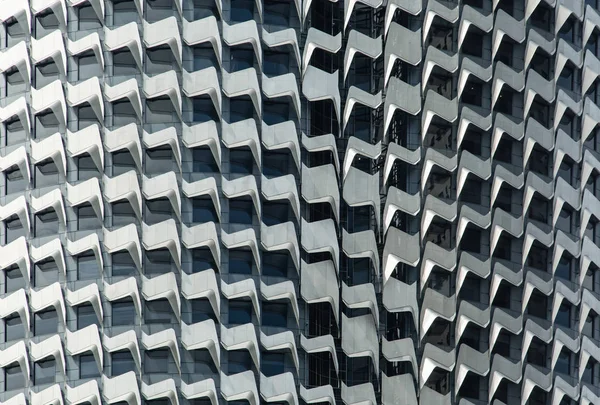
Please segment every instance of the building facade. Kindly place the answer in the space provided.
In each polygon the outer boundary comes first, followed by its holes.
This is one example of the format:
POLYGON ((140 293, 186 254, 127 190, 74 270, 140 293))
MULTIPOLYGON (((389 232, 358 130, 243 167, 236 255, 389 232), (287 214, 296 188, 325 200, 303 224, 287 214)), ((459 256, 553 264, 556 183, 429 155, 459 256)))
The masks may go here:
POLYGON ((600 0, 0 0, 0 172, 0 270, 0 403, 13 405, 104 404, 152 405, 369 404, 373 405, 600 404, 600 0))

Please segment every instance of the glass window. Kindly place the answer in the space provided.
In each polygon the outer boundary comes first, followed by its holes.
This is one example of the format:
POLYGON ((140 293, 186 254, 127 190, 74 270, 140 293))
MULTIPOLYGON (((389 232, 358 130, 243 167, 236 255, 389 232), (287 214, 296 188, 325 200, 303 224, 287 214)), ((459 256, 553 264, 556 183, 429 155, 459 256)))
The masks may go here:
POLYGON ((569 350, 563 349, 560 353, 554 369, 556 372, 567 375, 570 375, 570 359, 571 357, 568 351, 569 350))
POLYGON ((197 273, 205 270, 212 269, 217 269, 217 267, 212 253, 209 248, 199 248, 191 251, 192 253, 192 273, 197 273))
POLYGON ((193 123, 202 123, 210 121, 220 122, 219 116, 212 100, 209 96, 200 96, 192 99, 193 105, 193 123))
POLYGON ((34 232, 35 237, 53 236, 59 233, 59 225, 57 213, 54 209, 50 209, 35 215, 34 232))
POLYGON ((204 43, 193 48, 194 58, 194 71, 196 71, 211 67, 213 67, 219 70, 219 66, 217 58, 214 49, 210 43, 204 43))
MULTIPOLYGON (((194 364, 193 369, 194 373, 204 375, 217 374, 218 371, 211 356, 207 350, 195 350, 192 352, 193 362, 194 364)), ((190 405, 212 405, 209 399, 209 403, 203 403, 202 400, 196 400, 191 401, 190 405)))
POLYGON ((116 352, 111 354, 111 373, 112 377, 124 374, 131 371, 136 371, 136 367, 130 351, 122 351, 120 352, 116 352))
POLYGON ((97 316, 93 307, 91 304, 85 304, 77 306, 77 329, 79 330, 84 328, 93 324, 100 326, 97 316))
POLYGON ((252 202, 249 200, 235 199, 229 200, 229 223, 245 224, 252 225, 253 211, 252 202))
POLYGON ((132 207, 130 201, 121 201, 112 204, 112 225, 116 227, 124 226, 132 223, 136 223, 137 216, 132 207))
POLYGON ((193 158, 193 172, 201 172, 214 173, 219 172, 219 169, 213 155, 211 150, 207 147, 202 148, 195 148, 192 150, 193 158))
POLYGON ((216 222, 220 222, 214 206, 213 202, 211 198, 192 198, 193 214, 193 222, 195 223, 216 222))
POLYGON ((254 0, 231 0, 230 19, 233 22, 242 22, 254 19, 254 0))
POLYGON ((229 250, 229 273, 236 274, 252 274, 252 265, 253 261, 251 252, 247 251, 237 250, 229 250))
POLYGON ((58 67, 52 59, 48 59, 47 61, 39 63, 35 67, 35 88, 40 89, 45 86, 60 78, 58 67))
POLYGON ((25 92, 27 88, 27 84, 23 78, 20 71, 16 68, 15 68, 5 73, 6 85, 6 95, 7 97, 16 95, 21 94, 25 92))
POLYGON ((146 350, 144 353, 144 372, 149 373, 168 373, 168 366, 169 354, 168 349, 161 349, 159 350, 146 350))
POLYGON ((288 266, 289 254, 285 253, 270 252, 264 251, 262 254, 262 274, 266 276, 280 277, 284 278, 287 277, 288 270, 288 266))
POLYGON ((570 329, 571 309, 570 305, 565 302, 563 302, 560 307, 558 313, 556 317, 555 323, 563 326, 570 329))
POLYGON ((229 309, 228 320, 231 325, 238 325, 250 323, 252 322, 252 305, 250 301, 231 300, 233 301, 229 301, 229 309))
POLYGON ((13 292, 25 287, 26 283, 24 278, 20 270, 17 266, 5 269, 5 293, 13 292))
POLYGON ((5 172, 5 180, 6 194, 19 193, 27 189, 28 182, 24 178, 20 170, 17 166, 13 166, 5 172))
POLYGON ((147 324, 167 324, 173 322, 173 311, 167 299, 158 299, 160 300, 150 301, 145 303, 144 319, 147 324))
POLYGON ((50 110, 45 110, 45 111, 35 116, 34 127, 34 137, 37 139, 41 139, 48 136, 58 132, 59 128, 59 123, 57 118, 55 114, 50 110))
POLYGON ((263 216, 263 221, 265 225, 270 226, 288 222, 289 218, 288 217, 289 205, 286 203, 263 202, 263 208, 262 212, 263 216))
POLYGON ((165 45, 154 48, 146 48, 146 74, 159 74, 167 72, 173 70, 174 55, 170 47, 165 45))
POLYGON ((172 261, 171 255, 168 249, 164 248, 151 251, 146 251, 145 255, 146 259, 144 266, 144 274, 165 274, 171 271, 172 261))
POLYGON ((34 180, 35 187, 37 188, 49 186, 55 186, 59 183, 59 179, 58 168, 52 160, 47 160, 43 162, 35 165, 34 180))
POLYGON ((76 256, 77 262, 77 274, 78 280, 91 280, 95 279, 99 277, 98 264, 95 256, 92 252, 87 252, 87 253, 76 256))
POLYGON ((97 229, 102 227, 102 224, 91 205, 92 204, 87 203, 82 205, 77 208, 77 229, 81 231, 82 230, 92 230, 97 229))
MULTIPOLYGON (((113 57, 113 76, 133 76, 139 73, 138 70, 137 65, 133 56, 130 51, 126 50, 121 50, 112 53, 113 57)), ((133 1, 129 1, 132 5, 134 10, 135 10, 135 6, 133 5, 133 1)), ((135 11, 136 15, 137 15, 137 11, 135 11)))
POLYGON ((462 94, 462 99, 463 103, 470 104, 478 106, 482 106, 482 97, 483 91, 481 83, 476 83, 471 81, 467 83, 462 94))
POLYGON ((52 310, 48 310, 35 313, 34 318, 34 332, 35 336, 40 336, 44 335, 57 333, 58 327, 58 318, 57 313, 55 309, 50 309, 52 310))
POLYGON ((93 355, 91 354, 85 354, 79 356, 79 378, 82 379, 99 377, 100 375, 97 364, 93 355))
POLYGON ((190 301, 191 303, 192 319, 192 323, 196 323, 204 321, 208 319, 212 319, 213 321, 217 322, 217 320, 212 307, 208 299, 195 299, 190 301))
POLYGON ((216 8, 215 2, 211 0, 193 0, 194 14, 194 20, 199 20, 211 16, 218 17, 218 11, 216 8))
POLYGON ((34 277, 34 281, 35 287, 44 287, 59 281, 59 273, 58 268, 56 262, 52 259, 50 259, 35 263, 34 277))
POLYGON ((45 11, 37 15, 36 20, 35 33, 38 40, 45 36, 49 32, 59 28, 59 23, 57 18, 53 11, 49 7, 48 11, 45 11))
POLYGON ((233 351, 228 351, 228 368, 229 374, 235 374, 247 371, 252 369, 252 358, 247 350, 237 350, 233 351))
POLYGON ((473 32, 468 33, 465 41, 463 41, 462 48, 463 53, 473 56, 481 58, 483 55, 483 44, 484 34, 481 32, 471 31, 473 32))
POLYGON ((95 55, 92 51, 90 51, 78 57, 78 75, 79 81, 83 81, 93 77, 103 77, 103 71, 100 64, 97 59, 95 55))
POLYGON ((98 169, 93 160, 89 154, 85 154, 76 158, 78 172, 77 173, 79 181, 83 181, 95 177, 100 177, 100 173, 98 169))
POLYGON ((238 97, 230 99, 230 118, 229 122, 234 123, 248 119, 254 118, 254 106, 252 102, 249 98, 245 97, 238 97))
POLYGON ((131 325, 135 324, 135 308, 132 300, 130 298, 129 300, 115 301, 111 303, 112 313, 112 326, 116 326, 131 325))
POLYGON ((25 338, 25 328, 18 313, 14 313, 8 317, 4 319, 5 329, 5 342, 13 341, 14 340, 21 339, 25 338))
POLYGON ((127 151, 121 151, 119 152, 115 152, 112 154, 113 168, 113 177, 127 172, 136 168, 136 165, 131 154, 127 151))
POLYGON ((8 146, 20 144, 26 141, 27 137, 26 132, 23 127, 21 120, 17 116, 17 118, 7 120, 4 124, 5 126, 5 145, 8 146))
POLYGON ((264 0, 264 24, 269 25, 282 26, 289 27, 290 8, 291 2, 287 1, 275 0, 264 0))
POLYGON ((36 362, 34 368, 34 384, 37 385, 48 384, 55 383, 56 371, 56 364, 54 359, 48 359, 40 362, 36 362))
POLYGON ((168 97, 163 97, 150 100, 146 99, 146 123, 151 124, 163 124, 172 122, 172 117, 175 112, 173 105, 171 101, 168 97))
POLYGON ((111 255, 112 261, 112 276, 135 276, 137 273, 137 268, 130 254, 126 250, 121 252, 114 253, 111 255))
POLYGON ((166 198, 161 198, 154 200, 146 200, 145 207, 145 223, 148 225, 152 225, 173 218, 174 214, 172 208, 171 202, 166 198))
POLYGON ((78 14, 79 30, 95 30, 103 27, 100 22, 96 14, 91 5, 87 4, 78 8, 78 14))
POLYGON ((168 171, 172 168, 173 156, 172 149, 169 147, 163 147, 145 151, 146 152, 147 157, 146 162, 146 170, 152 172, 163 172, 168 171))
POLYGON ((277 76, 289 73, 289 53, 287 52, 270 51, 265 50, 263 60, 263 71, 268 77, 277 76))
POLYGON ((280 327, 285 328, 287 325, 287 304, 278 304, 263 302, 262 309, 262 326, 280 327))
POLYGON ((284 362, 285 358, 283 353, 263 353, 261 356, 261 371, 266 377, 270 377, 276 375, 284 373, 284 362))
POLYGON ((229 149, 230 173, 248 174, 252 174, 253 170, 253 156, 249 148, 245 147, 241 148, 229 149))
POLYGON ((232 47, 230 50, 230 72, 235 72, 250 68, 254 66, 254 50, 251 48, 242 47, 238 46, 239 47, 232 47))
POLYGON ((20 389, 25 387, 25 379, 20 367, 18 363, 15 363, 4 368, 4 373, 5 391, 20 389))
POLYGON ((113 113, 113 125, 119 127, 138 122, 138 118, 136 113, 131 102, 127 100, 120 100, 112 103, 113 113))
POLYGON ((263 121, 268 125, 273 125, 281 123, 290 120, 290 112, 289 103, 283 102, 263 102, 263 121))
POLYGON ((10 47, 16 44, 22 40, 25 36, 24 32, 19 21, 14 17, 12 17, 5 22, 6 30, 6 47, 10 47))
POLYGON ((7 244, 13 241, 22 236, 25 236, 27 232, 26 231, 16 214, 5 220, 6 242, 7 244))

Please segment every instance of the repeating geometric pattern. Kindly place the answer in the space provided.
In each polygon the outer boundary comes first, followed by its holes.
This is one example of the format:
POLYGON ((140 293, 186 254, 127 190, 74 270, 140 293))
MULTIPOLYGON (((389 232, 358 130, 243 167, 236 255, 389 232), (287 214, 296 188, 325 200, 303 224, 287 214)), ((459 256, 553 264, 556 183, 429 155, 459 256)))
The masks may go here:
POLYGON ((0 170, 5 178, 0 187, 0 319, 1 403, 14 405, 83 404, 333 404, 600 404, 600 16, 598 0, 343 0, 0 0, 0 122, 0 170))

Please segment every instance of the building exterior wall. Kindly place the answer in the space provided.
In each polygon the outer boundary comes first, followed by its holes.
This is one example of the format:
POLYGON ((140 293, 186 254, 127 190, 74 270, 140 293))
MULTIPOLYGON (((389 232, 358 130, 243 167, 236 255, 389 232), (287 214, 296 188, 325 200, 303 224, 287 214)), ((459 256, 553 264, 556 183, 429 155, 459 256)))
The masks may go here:
POLYGON ((184 405, 251 404, 549 404, 600 404, 600 138, 600 0, 547 1, 519 0, 343 0, 0 0, 0 170, 4 176, 0 188, 0 403, 19 405, 75 404, 184 405))

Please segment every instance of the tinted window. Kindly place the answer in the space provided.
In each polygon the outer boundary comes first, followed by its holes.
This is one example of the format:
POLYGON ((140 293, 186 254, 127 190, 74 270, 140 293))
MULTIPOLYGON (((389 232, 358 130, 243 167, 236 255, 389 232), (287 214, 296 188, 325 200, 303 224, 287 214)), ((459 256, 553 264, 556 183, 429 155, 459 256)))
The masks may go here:
POLYGON ((242 22, 247 21, 253 19, 254 9, 254 0, 231 0, 230 19, 233 22, 242 22))
POLYGON ((131 205, 128 201, 123 201, 112 204, 112 222, 113 226, 124 226, 136 222, 137 217, 131 205))
POLYGON ((49 310, 35 313, 34 318, 34 332, 36 336, 40 336, 44 335, 57 333, 58 327, 58 319, 56 310, 52 309, 53 310, 49 310))
POLYGON ((242 251, 230 250, 229 253, 229 273, 240 274, 252 274, 252 263, 253 261, 251 252, 246 251, 242 251))
POLYGON ((50 259, 51 260, 45 260, 41 262, 37 262, 35 265, 34 281, 36 287, 44 287, 49 285, 55 282, 59 281, 59 273, 58 268, 54 260, 50 259))
POLYGON ((277 76, 289 73, 289 54, 286 52, 281 52, 265 51, 263 61, 263 72, 268 76, 277 76))
POLYGON ((8 366, 4 368, 5 386, 6 391, 18 389, 25 387, 25 379, 20 367, 17 362, 15 364, 8 366))
POLYGON ((133 325, 135 322, 135 308, 133 302, 130 300, 126 301, 116 301, 111 304, 112 310, 112 326, 133 325))
POLYGON ((251 225, 252 223, 253 211, 252 202, 248 200, 229 200, 229 223, 247 224, 251 225))
POLYGON ((78 230, 91 230, 101 228, 102 224, 91 205, 89 204, 84 204, 77 208, 77 222, 78 230))
POLYGON ((144 371, 147 373, 168 373, 168 354, 169 354, 167 349, 162 349, 160 350, 146 350, 144 354, 144 371))
POLYGON ((46 384, 50 384, 55 382, 56 372, 56 364, 54 359, 50 360, 45 360, 40 362, 36 362, 34 368, 34 383, 37 385, 46 384))
POLYGON ((254 108, 253 104, 250 99, 246 97, 247 98, 236 98, 230 99, 230 118, 229 122, 233 123, 253 118, 254 116, 254 108))
POLYGON ((159 324, 172 323, 173 311, 169 303, 166 299, 161 299, 154 301, 146 302, 145 307, 144 315, 144 319, 147 324, 159 324))
POLYGON ((193 210, 193 223, 217 222, 219 221, 212 199, 208 198, 195 198, 192 200, 193 210))
POLYGON ((230 172, 233 173, 248 174, 252 174, 253 168, 253 156, 249 148, 236 148, 229 151, 230 161, 230 172))
POLYGON ((288 1, 274 0, 265 0, 264 5, 264 24, 270 25, 283 26, 287 27, 289 25, 290 7, 292 3, 288 1))
POLYGON ((98 19, 96 14, 91 5, 86 5, 78 8, 78 12, 79 30, 94 30, 102 27, 102 25, 98 19))
POLYGON ((54 209, 50 209, 43 212, 39 214, 35 215, 35 224, 34 231, 35 237, 39 237, 52 236, 58 234, 59 229, 59 225, 57 213, 54 209))
POLYGON ((289 255, 285 253, 267 252, 262 252, 262 274, 266 276, 283 277, 287 276, 288 261, 289 255))
POLYGON ((12 315, 5 319, 5 341, 8 342, 14 340, 21 339, 25 337, 25 329, 22 323, 21 319, 17 313, 12 314, 12 315))
POLYGON ((77 261, 77 274, 78 280, 88 280, 95 279, 99 277, 98 265, 95 257, 93 253, 86 253, 88 254, 83 254, 76 257, 77 261))
POLYGON ((248 301, 229 301, 229 311, 228 320, 230 324, 235 325, 247 324, 252 322, 252 304, 248 301))
POLYGON ((26 283, 19 268, 18 267, 14 267, 5 270, 5 292, 8 293, 13 292, 25 287, 26 283))
POLYGON ((121 352, 116 352, 111 354, 111 373, 112 377, 124 374, 130 371, 136 371, 136 367, 132 356, 129 351, 123 351, 121 352))
POLYGON ((202 123, 210 121, 220 122, 219 116, 212 100, 210 97, 197 97, 192 99, 193 105, 193 123, 202 123))
POLYGON ((247 350, 237 350, 233 351, 228 351, 228 368, 229 374, 235 374, 247 371, 252 369, 252 358, 247 350))
POLYGON ((118 252, 111 255, 112 259, 112 276, 132 276, 137 274, 137 269, 131 256, 128 252, 118 252))
POLYGON ((284 354, 280 353, 265 353, 261 355, 261 370, 264 375, 268 377, 284 373, 284 354))
POLYGON ((262 209, 263 217, 263 222, 268 226, 284 223, 288 221, 288 212, 289 206, 285 203, 263 203, 263 211, 262 209))
POLYGON ((263 303, 262 320, 262 326, 281 327, 287 327, 287 305, 283 304, 263 303))
MULTIPOLYGON (((113 52, 113 76, 131 76, 136 75, 138 71, 136 63, 131 53, 131 52, 125 50, 113 52)), ((133 5, 133 1, 130 2, 135 10, 135 6, 133 5)))
POLYGON ((79 367, 80 379, 90 378, 94 378, 100 376, 97 364, 93 355, 91 354, 79 355, 79 367))
POLYGON ((209 148, 196 148, 192 150, 193 156, 193 171, 196 172, 210 172, 208 173, 218 172, 219 170, 214 158, 213 154, 209 148))
POLYGON ((249 68, 253 67, 254 63, 254 50, 251 48, 246 48, 236 47, 230 49, 230 71, 233 72, 240 71, 249 68))
POLYGON ((96 314, 92 305, 90 303, 85 305, 81 305, 77 307, 77 329, 82 329, 90 325, 95 324, 99 326, 99 322, 96 314))
POLYGON ((11 168, 5 172, 5 180, 6 194, 16 193, 24 191, 27 187, 27 182, 24 178, 20 170, 16 166, 11 168))
POLYGON ((217 269, 213 256, 211 252, 208 248, 201 248, 192 250, 192 273, 197 273, 209 269, 217 269))

